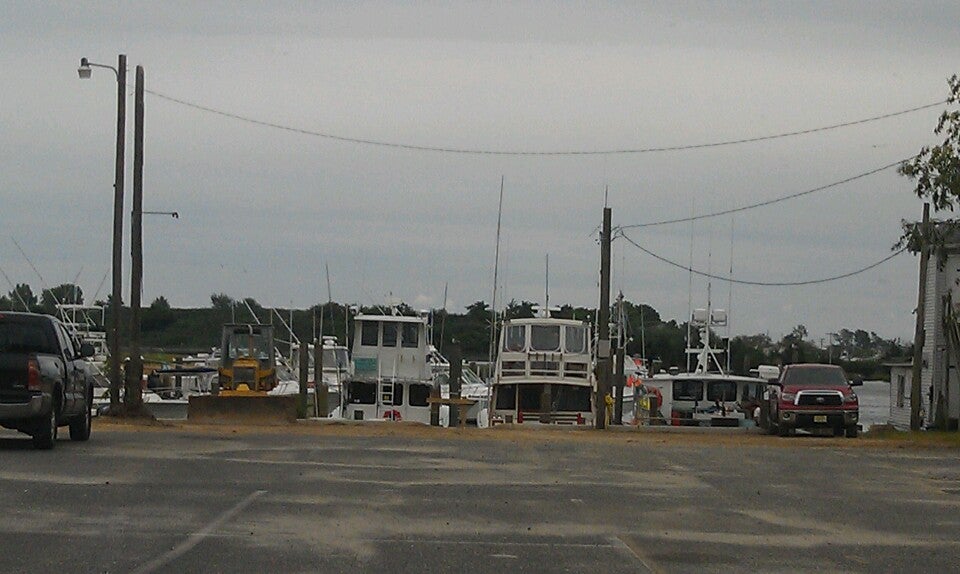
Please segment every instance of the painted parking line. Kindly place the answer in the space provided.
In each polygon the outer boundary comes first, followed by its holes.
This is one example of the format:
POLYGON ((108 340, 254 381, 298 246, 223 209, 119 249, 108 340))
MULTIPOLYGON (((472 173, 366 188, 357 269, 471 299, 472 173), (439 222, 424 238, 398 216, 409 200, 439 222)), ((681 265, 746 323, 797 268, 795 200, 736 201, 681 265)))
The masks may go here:
POLYGON ((258 489, 250 494, 202 528, 193 533, 185 540, 166 553, 144 564, 132 571, 133 574, 151 574, 189 551, 217 530, 225 523, 251 504, 253 501, 268 491, 258 489))

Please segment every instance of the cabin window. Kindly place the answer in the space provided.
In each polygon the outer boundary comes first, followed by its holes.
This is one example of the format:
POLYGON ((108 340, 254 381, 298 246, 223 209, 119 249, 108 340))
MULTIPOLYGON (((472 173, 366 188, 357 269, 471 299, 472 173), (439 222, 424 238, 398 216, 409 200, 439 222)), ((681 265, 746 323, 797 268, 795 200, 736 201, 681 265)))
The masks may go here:
POLYGON ((519 398, 519 410, 529 412, 537 412, 541 411, 541 397, 544 385, 540 384, 525 384, 519 386, 518 392, 519 398))
POLYGON ((502 385, 497 387, 496 392, 496 409, 501 410, 512 410, 516 408, 516 385, 502 385))
POLYGON ((382 337, 382 346, 386 348, 390 347, 394 347, 397 345, 398 337, 398 324, 385 322, 381 325, 383 330, 382 337))
POLYGON ((531 350, 536 351, 560 351, 560 325, 531 325, 531 350))
POLYGON ((349 385, 348 390, 348 402, 352 404, 369 404, 371 405, 376 403, 376 383, 372 383, 356 381, 352 381, 349 385))
POLYGON ((431 392, 431 386, 424 384, 409 384, 409 401, 407 405, 421 407, 428 406, 428 402, 431 392))
POLYGON ((402 334, 401 345, 405 348, 419 348, 419 328, 421 326, 417 323, 402 323, 402 334))
POLYGON ((703 400, 703 381, 699 380, 677 380, 673 382, 673 399, 677 400, 698 401, 703 400))
POLYGON ((591 412, 591 388, 586 386, 553 385, 552 390, 552 410, 564 412, 574 411, 581 412, 591 412))
POLYGON ((897 374, 897 385, 896 406, 900 408, 904 407, 905 403, 906 393, 906 380, 905 375, 901 374, 897 374))
POLYGON ((710 381, 707 385, 707 400, 711 402, 720 401, 734 401, 737 399, 736 394, 737 386, 735 381, 710 381))
POLYGON ((403 405, 404 392, 404 388, 403 384, 399 383, 393 383, 393 393, 392 400, 391 404, 395 406, 399 406, 403 405))
POLYGON ((582 354, 586 353, 586 328, 579 326, 567 326, 565 329, 565 351, 568 353, 573 353, 582 354))
POLYGON ((507 327, 504 343, 504 351, 513 352, 519 352, 525 349, 525 325, 511 325, 507 327))
POLYGON ((570 378, 586 379, 588 374, 587 363, 566 363, 564 366, 564 376, 570 378))
POLYGON ((748 383, 744 385, 741 400, 744 402, 754 402, 759 400, 762 394, 763 384, 759 383, 748 383))
POLYGON ((374 322, 362 322, 361 341, 361 345, 364 346, 376 347, 378 343, 378 323, 374 322))

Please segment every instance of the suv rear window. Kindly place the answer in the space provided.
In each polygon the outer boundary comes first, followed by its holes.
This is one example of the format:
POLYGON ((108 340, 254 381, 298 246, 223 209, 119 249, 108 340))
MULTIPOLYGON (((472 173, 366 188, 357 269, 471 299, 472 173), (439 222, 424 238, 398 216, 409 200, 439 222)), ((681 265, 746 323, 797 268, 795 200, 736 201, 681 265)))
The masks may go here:
POLYGON ((827 385, 831 386, 844 385, 848 384, 842 368, 825 366, 823 367, 813 367, 787 368, 784 373, 783 380, 784 384, 799 386, 822 386, 827 385))

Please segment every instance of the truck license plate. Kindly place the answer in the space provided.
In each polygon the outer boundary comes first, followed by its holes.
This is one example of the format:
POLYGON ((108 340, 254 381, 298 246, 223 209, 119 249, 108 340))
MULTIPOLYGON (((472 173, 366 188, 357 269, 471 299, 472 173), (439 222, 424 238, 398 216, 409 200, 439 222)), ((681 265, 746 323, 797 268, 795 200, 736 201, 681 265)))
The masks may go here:
POLYGON ((827 421, 827 416, 825 415, 814 415, 814 422, 817 423, 826 423, 827 421))

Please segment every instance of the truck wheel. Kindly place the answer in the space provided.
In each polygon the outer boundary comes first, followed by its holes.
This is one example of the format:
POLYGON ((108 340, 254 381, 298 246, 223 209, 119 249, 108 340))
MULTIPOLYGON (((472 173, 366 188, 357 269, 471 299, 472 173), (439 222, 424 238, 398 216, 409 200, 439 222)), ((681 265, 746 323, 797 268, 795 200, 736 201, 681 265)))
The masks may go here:
POLYGON ((58 428, 56 417, 56 408, 54 407, 46 416, 42 418, 38 425, 37 429, 32 436, 33 444, 36 449, 48 450, 54 447, 56 441, 58 428))
POLYGON ((858 428, 855 424, 846 428, 846 437, 849 438, 857 438, 858 434, 858 428))
POLYGON ((844 428, 840 426, 835 426, 833 429, 833 437, 837 437, 841 436, 844 432, 844 428))
POLYGON ((90 394, 84 404, 83 412, 75 418, 71 420, 69 427, 69 432, 71 440, 76 441, 85 441, 89 439, 91 432, 91 428, 92 420, 90 394))

